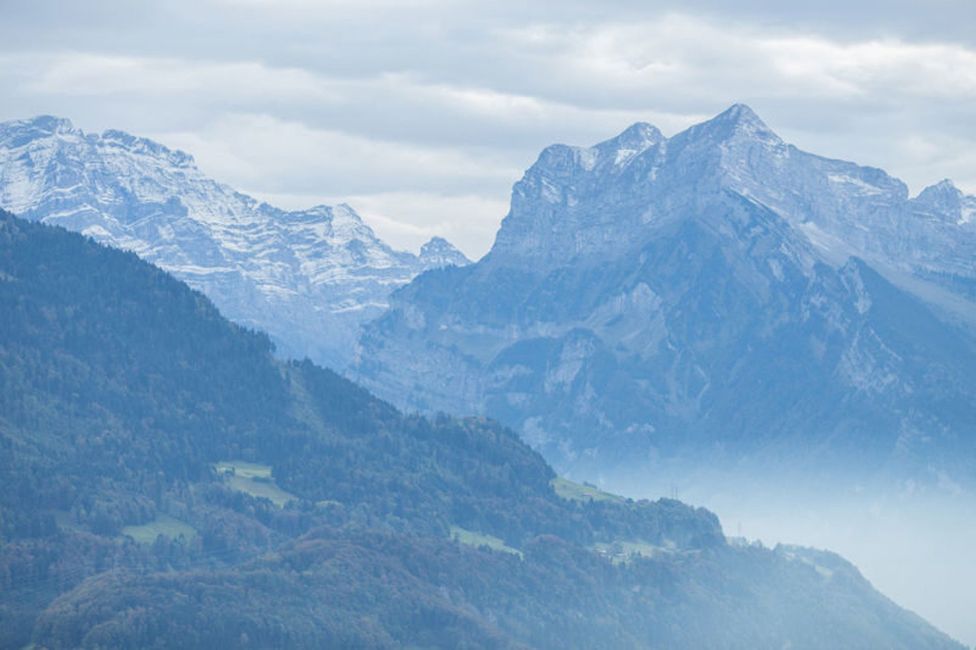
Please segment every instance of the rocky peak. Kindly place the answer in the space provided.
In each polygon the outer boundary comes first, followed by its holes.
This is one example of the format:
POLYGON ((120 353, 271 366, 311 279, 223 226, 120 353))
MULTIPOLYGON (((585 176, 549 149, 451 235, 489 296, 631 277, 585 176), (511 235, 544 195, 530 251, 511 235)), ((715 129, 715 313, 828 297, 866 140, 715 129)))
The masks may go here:
POLYGON ((32 118, 12 121, 0 124, 0 132, 14 133, 18 132, 31 133, 36 137, 46 134, 52 134, 74 132, 75 129, 71 121, 65 118, 49 115, 41 115, 32 118))
POLYGON ((937 183, 925 188, 910 203, 913 209, 918 213, 934 217, 940 221, 963 226, 976 222, 976 196, 965 195, 950 179, 945 179, 937 183))
POLYGON ((699 146, 712 147, 718 145, 727 145, 731 143, 758 143, 768 145, 782 145, 783 141, 751 108, 744 104, 735 104, 710 120, 693 126, 672 138, 672 144, 679 146, 699 146))
POLYGON ((948 179, 944 179, 938 183, 924 188, 913 201, 917 206, 925 208, 930 208, 938 210, 950 210, 957 211, 963 198, 963 193, 948 179))
POLYGON ((123 131, 114 129, 102 131, 100 138, 94 138, 101 146, 117 147, 133 154, 146 155, 163 160, 168 164, 180 167, 193 167, 195 163, 192 156, 180 150, 171 149, 159 143, 144 137, 138 137, 123 131))
POLYGON ((770 130, 766 124, 752 108, 743 103, 735 103, 710 121, 715 124, 728 124, 738 129, 747 128, 770 130))
POLYGON ((470 260, 460 251, 448 241, 440 237, 434 237, 421 247, 419 258, 425 269, 439 268, 447 266, 463 266, 469 264, 470 260))
MULTIPOLYGON (((808 154, 782 142, 750 108, 738 105, 655 146, 656 130, 641 123, 595 147, 551 146, 516 185, 509 210, 490 253, 467 272, 429 278, 400 293, 390 312, 367 327, 360 350, 362 378, 384 397, 413 408, 489 414, 519 428, 528 440, 570 467, 608 468, 607 450, 619 450, 621 462, 656 456, 673 440, 683 446, 687 431, 712 431, 719 447, 777 427, 789 446, 802 426, 813 442, 825 431, 875 432, 885 427, 895 432, 931 422, 964 433, 967 423, 933 404, 950 402, 971 406, 976 400, 960 359, 974 359, 970 343, 928 312, 927 300, 940 300, 933 308, 971 319, 974 241, 965 231, 930 219, 908 219, 906 186, 881 170, 808 154), (924 370, 908 359, 927 357, 912 339, 923 321, 956 349, 924 370), (650 147, 621 166, 607 165, 603 152, 624 149, 634 141, 650 147), (929 371, 947 367, 959 381, 929 371), (846 395, 840 406, 827 395, 846 395), (926 403, 922 390, 939 398, 926 403)), ((927 199, 955 191, 945 186, 925 193, 927 199)))
POLYGON ((622 167, 641 154, 666 140, 665 136, 653 125, 641 121, 632 125, 619 134, 590 147, 572 146, 561 144, 555 144, 545 148, 526 176, 543 175, 553 177, 569 177, 601 173, 610 169, 622 167))
POLYGON ((596 258, 625 249, 640 241, 656 214, 691 215, 693 211, 672 209, 679 202, 689 206, 718 195, 724 187, 750 197, 760 193, 749 189, 761 184, 757 177, 780 158, 789 154, 786 146, 747 105, 737 104, 710 120, 686 130, 669 139, 649 123, 637 122, 617 135, 589 148, 554 145, 547 148, 514 189, 511 212, 503 223, 492 252, 492 260, 536 268, 562 264, 582 254, 596 258), (669 207, 655 205, 662 200, 669 203, 669 207))
POLYGON ((918 195, 917 200, 928 202, 942 202, 946 200, 955 200, 962 196, 962 193, 950 179, 943 179, 937 183, 923 189, 918 195))
POLYGON ((360 240, 368 244, 380 244, 380 240, 370 226, 366 224, 360 216, 350 205, 342 203, 330 208, 332 235, 337 244, 354 240, 360 240))
POLYGON ((616 136, 592 147, 604 162, 611 162, 615 166, 621 166, 653 147, 661 143, 666 139, 659 129, 647 123, 639 122, 632 125, 616 136))

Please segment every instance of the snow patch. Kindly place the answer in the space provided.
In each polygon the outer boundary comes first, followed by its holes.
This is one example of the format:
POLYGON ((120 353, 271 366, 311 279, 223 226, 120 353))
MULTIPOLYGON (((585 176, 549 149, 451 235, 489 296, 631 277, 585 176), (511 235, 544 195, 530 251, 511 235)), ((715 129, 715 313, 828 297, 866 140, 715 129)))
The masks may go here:
POLYGON ((833 183, 847 185, 856 188, 864 195, 875 195, 882 194, 883 190, 860 179, 847 174, 833 173, 827 173, 828 180, 833 183))
POLYGON ((976 205, 963 205, 960 210, 960 216, 958 221, 958 225, 964 225, 973 222, 976 217, 976 205))

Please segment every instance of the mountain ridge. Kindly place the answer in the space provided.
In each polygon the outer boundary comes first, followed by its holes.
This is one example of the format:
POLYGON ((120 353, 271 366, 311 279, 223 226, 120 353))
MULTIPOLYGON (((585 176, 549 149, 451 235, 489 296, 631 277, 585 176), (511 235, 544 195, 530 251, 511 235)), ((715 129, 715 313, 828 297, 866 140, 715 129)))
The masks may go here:
POLYGON ((593 147, 548 146, 513 189, 511 208, 488 255, 471 266, 424 275, 394 294, 390 311, 366 327, 352 374, 370 388, 404 408, 488 414, 517 429, 561 469, 599 477, 623 461, 639 464, 678 453, 689 458, 707 448, 728 463, 738 455, 771 452, 821 458, 831 443, 850 455, 859 441, 876 451, 879 465, 908 463, 925 475, 928 461, 954 466, 950 474, 969 481, 966 461, 953 462, 956 453, 970 459, 974 451, 965 416, 976 400, 964 371, 976 352, 967 324, 976 322, 976 230, 953 213, 938 219, 920 213, 974 200, 943 186, 910 197, 906 185, 877 169, 808 154, 782 141, 748 106, 736 105, 710 120, 666 139, 652 134, 638 154, 619 156, 623 134, 659 132, 639 123, 593 147), (918 326, 956 351, 926 358, 912 328, 918 326))
POLYGON ((0 206, 24 217, 62 225, 108 244, 130 250, 184 279, 210 296, 231 319, 267 331, 285 356, 309 357, 339 368, 345 364, 361 323, 385 309, 389 292, 426 270, 445 264, 463 264, 469 261, 445 240, 438 256, 424 257, 390 248, 347 203, 285 212, 206 177, 196 166, 192 155, 115 129, 88 135, 63 118, 43 116, 0 124, 0 206))

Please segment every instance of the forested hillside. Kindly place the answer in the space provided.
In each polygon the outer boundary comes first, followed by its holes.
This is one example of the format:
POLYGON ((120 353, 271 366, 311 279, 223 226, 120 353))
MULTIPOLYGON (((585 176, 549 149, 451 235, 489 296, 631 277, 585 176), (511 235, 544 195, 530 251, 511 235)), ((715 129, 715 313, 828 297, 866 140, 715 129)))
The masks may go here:
POLYGON ((0 619, 0 647, 370 647, 958 648, 951 640, 878 594, 851 565, 826 552, 727 544, 715 515, 671 500, 633 502, 564 481, 510 431, 488 420, 406 416, 341 377, 308 363, 276 361, 267 337, 228 323, 205 297, 131 254, 112 250, 69 232, 4 215, 0 215, 0 619))

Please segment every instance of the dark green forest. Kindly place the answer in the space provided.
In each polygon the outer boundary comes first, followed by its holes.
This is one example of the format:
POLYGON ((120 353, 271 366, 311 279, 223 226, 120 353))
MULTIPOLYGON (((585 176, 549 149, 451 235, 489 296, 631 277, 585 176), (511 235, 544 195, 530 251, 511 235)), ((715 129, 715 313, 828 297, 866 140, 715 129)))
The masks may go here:
POLYGON ((105 248, 84 237, 1 213, 0 225, 0 648, 528 647, 551 648, 959 648, 950 639, 878 594, 851 565, 826 552, 728 543, 714 514, 672 500, 636 501, 554 489, 554 471, 509 430, 489 420, 405 415, 327 369, 275 359, 269 338, 227 322, 206 298, 132 254, 105 248))

